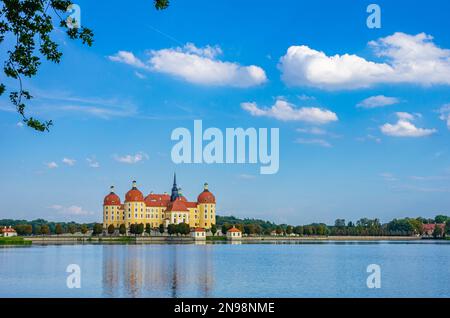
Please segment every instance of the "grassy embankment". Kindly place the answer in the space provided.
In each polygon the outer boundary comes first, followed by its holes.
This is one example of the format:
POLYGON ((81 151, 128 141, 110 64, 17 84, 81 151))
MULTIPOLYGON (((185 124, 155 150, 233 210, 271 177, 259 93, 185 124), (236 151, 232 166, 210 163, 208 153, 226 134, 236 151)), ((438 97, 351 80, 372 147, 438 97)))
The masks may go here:
POLYGON ((27 241, 25 240, 21 237, 0 237, 0 245, 31 245, 32 243, 31 241, 27 241))
POLYGON ((206 241, 226 241, 226 237, 224 236, 207 236, 206 239, 206 241))

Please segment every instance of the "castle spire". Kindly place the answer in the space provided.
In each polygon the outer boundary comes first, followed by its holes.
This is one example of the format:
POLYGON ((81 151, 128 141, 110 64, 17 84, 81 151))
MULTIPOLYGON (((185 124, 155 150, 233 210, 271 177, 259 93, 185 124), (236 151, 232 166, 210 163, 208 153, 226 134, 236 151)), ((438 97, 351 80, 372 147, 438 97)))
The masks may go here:
POLYGON ((174 173, 174 177, 172 190, 171 197, 171 201, 175 201, 179 196, 177 183, 176 182, 176 173, 174 173))

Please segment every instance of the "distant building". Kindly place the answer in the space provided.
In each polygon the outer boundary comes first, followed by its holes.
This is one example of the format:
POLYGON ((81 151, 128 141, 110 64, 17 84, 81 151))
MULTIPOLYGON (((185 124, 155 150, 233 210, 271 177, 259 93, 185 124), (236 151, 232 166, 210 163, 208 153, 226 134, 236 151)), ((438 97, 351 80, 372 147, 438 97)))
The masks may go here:
POLYGON ((227 239, 232 240, 238 240, 242 238, 242 232, 234 226, 228 230, 226 234, 227 239))
POLYGON ((1 230, 1 234, 5 237, 10 237, 17 236, 17 232, 10 226, 8 227, 4 226, 1 230))
POLYGON ((206 232, 204 228, 196 227, 198 228, 193 228, 191 231, 191 236, 196 240, 206 240, 206 232))
POLYGON ((445 228, 445 224, 441 223, 442 224, 423 224, 422 230, 423 228, 423 234, 421 234, 425 237, 433 237, 433 234, 436 227, 437 225, 441 230, 441 236, 444 232, 445 228))
POLYGON ((192 202, 188 201, 183 195, 176 182, 176 176, 174 175, 173 185, 171 193, 157 194, 151 193, 145 197, 142 192, 138 189, 135 181, 133 181, 132 188, 126 193, 123 205, 118 195, 114 193, 113 185, 109 194, 104 198, 103 207, 103 228, 107 228, 111 224, 117 229, 122 223, 128 228, 133 224, 149 224, 153 228, 157 228, 162 224, 166 227, 170 224, 188 223, 190 227, 201 227, 205 229, 210 229, 212 225, 216 223, 216 199, 212 192, 209 191, 207 182, 204 185, 204 189, 198 196, 196 201, 192 202))

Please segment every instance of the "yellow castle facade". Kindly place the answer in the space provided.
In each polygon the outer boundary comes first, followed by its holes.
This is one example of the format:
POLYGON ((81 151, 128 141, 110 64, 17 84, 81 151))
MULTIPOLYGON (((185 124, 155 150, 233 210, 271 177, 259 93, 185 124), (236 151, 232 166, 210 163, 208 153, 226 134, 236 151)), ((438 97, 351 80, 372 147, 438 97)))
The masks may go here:
POLYGON ((156 194, 152 192, 144 197, 143 193, 137 188, 136 181, 133 181, 132 188, 126 193, 124 202, 122 204, 119 196, 114 191, 113 185, 109 194, 104 198, 103 207, 103 227, 106 228, 112 224, 115 228, 119 228, 123 223, 128 228, 133 224, 149 224, 153 228, 157 228, 162 224, 166 227, 170 224, 188 223, 190 227, 198 227, 210 229, 212 225, 216 223, 216 203, 215 196, 209 190, 206 182, 203 191, 198 195, 197 200, 192 202, 187 200, 183 195, 176 182, 176 175, 174 175, 173 185, 170 196, 168 193, 156 194))

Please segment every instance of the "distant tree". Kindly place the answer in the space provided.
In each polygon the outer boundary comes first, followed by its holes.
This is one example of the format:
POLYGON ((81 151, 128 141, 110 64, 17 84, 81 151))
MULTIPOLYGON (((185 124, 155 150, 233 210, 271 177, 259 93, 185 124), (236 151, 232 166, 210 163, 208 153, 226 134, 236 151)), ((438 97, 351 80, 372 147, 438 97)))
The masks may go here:
POLYGON ((298 235, 303 235, 303 226, 296 226, 294 229, 294 233, 298 235))
POLYGON ((162 224, 159 225, 159 230, 160 234, 163 234, 165 232, 164 225, 162 224))
POLYGON ((56 224, 55 229, 55 234, 58 235, 62 234, 63 233, 63 229, 61 225, 62 224, 56 224))
POLYGON ((352 221, 349 221, 347 227, 354 227, 354 225, 352 221))
POLYGON ((48 235, 50 234, 50 230, 49 226, 45 224, 45 225, 40 226, 40 234, 43 235, 48 235))
POLYGON ((36 235, 40 235, 41 233, 41 227, 40 225, 37 225, 33 226, 33 234, 36 235))
POLYGON ((277 226, 275 232, 276 230, 276 234, 279 235, 283 233, 283 230, 281 226, 277 226))
POLYGON ((214 237, 217 232, 217 226, 214 224, 212 224, 211 229, 210 229, 212 234, 213 234, 214 237))
POLYGON ((132 234, 136 234, 136 224, 130 224, 129 229, 129 233, 132 234))
POLYGON ((76 225, 74 224, 69 224, 68 227, 68 232, 71 234, 75 234, 77 229, 76 225))
POLYGON ((177 226, 174 224, 169 224, 168 227, 168 234, 171 235, 176 234, 177 232, 177 226))
POLYGON ((143 223, 139 223, 136 227, 136 231, 135 234, 138 235, 142 235, 142 234, 144 231, 145 227, 143 223))
POLYGON ((145 226, 145 231, 149 236, 151 233, 151 226, 148 222, 145 226))
POLYGON ((224 223, 222 226, 221 230, 222 234, 226 234, 227 231, 231 228, 232 228, 232 225, 228 223, 224 223))
POLYGON ((413 228, 414 233, 420 235, 423 233, 423 223, 421 219, 417 218, 415 219, 407 219, 412 226, 413 228))
POLYGON ((27 224, 18 224, 13 227, 16 231, 18 235, 22 236, 26 235, 30 235, 33 233, 33 229, 31 225, 27 224))
POLYGON ((336 219, 335 222, 335 226, 338 227, 344 227, 346 226, 345 219, 336 219))
POLYGON ((113 224, 110 224, 107 229, 108 234, 110 235, 114 234, 115 230, 115 228, 113 224))
POLYGON ((445 223, 446 223, 446 222, 448 219, 448 217, 444 215, 437 215, 434 220, 436 224, 437 223, 440 224, 445 223))
POLYGON ((93 234, 94 236, 102 234, 103 230, 103 228, 102 224, 96 223, 95 223, 93 227, 93 234))
POLYGON ((291 235, 292 234, 294 229, 293 226, 289 225, 286 227, 286 233, 287 235, 291 235))
POLYGON ((442 237, 443 232, 441 227, 436 224, 432 234, 433 236, 433 238, 438 238, 442 237))
POLYGON ((87 233, 88 232, 88 228, 86 224, 84 224, 82 225, 80 230, 83 235, 87 233))
POLYGON ((190 233, 190 228, 188 224, 183 222, 176 225, 176 232, 177 234, 186 235, 190 233))
POLYGON ((125 224, 121 224, 119 227, 119 234, 122 235, 126 234, 126 228, 125 224))

